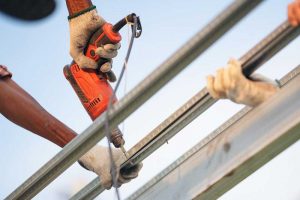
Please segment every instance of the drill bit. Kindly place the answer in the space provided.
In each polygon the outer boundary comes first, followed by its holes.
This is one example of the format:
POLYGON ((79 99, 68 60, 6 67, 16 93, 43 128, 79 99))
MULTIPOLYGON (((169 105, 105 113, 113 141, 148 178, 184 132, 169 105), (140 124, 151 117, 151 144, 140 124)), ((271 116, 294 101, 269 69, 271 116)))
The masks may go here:
POLYGON ((123 153, 127 160, 129 157, 129 156, 126 150, 125 149, 123 144, 122 143, 120 147, 123 153))

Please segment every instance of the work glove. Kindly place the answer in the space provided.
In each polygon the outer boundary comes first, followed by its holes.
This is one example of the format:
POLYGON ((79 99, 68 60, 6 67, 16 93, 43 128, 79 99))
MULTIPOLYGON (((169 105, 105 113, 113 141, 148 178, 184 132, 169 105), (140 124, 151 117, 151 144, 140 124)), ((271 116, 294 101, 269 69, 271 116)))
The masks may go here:
POLYGON ((295 0, 295 1, 289 4, 288 7, 288 19, 290 23, 292 26, 296 26, 300 25, 300 0, 295 0))
POLYGON ((274 94, 278 89, 275 82, 273 82, 266 78, 261 75, 255 75, 251 76, 252 80, 248 79, 242 74, 242 70, 241 65, 238 60, 230 59, 226 67, 218 70, 215 77, 211 75, 207 77, 207 89, 212 97, 216 99, 229 99, 236 103, 243 104, 250 106, 255 106, 263 102, 274 94))
MULTIPOLYGON (((98 14, 96 8, 90 11, 73 18, 69 19, 70 35, 70 54, 74 60, 80 68, 97 69, 106 74, 109 73, 113 73, 111 69, 112 67, 112 58, 116 57, 118 53, 117 51, 120 47, 120 43, 114 44, 107 44, 103 46, 97 48, 95 52, 97 54, 102 58, 107 58, 108 62, 104 63, 102 66, 98 66, 98 65, 93 59, 89 58, 84 55, 84 50, 88 45, 88 41, 93 33, 101 27, 105 23, 106 23, 104 19, 98 14)), ((113 81, 108 78, 108 80, 113 81)))
MULTIPOLYGON (((101 184, 104 188, 109 189, 112 187, 112 182, 113 184, 111 173, 111 167, 109 153, 109 149, 106 147, 100 146, 98 145, 94 147, 79 159, 79 163, 85 168, 96 173, 100 178, 101 184)), ((119 187, 123 184, 128 182, 138 176, 138 174, 142 167, 142 163, 136 165, 130 168, 120 170, 120 165, 116 161, 120 159, 125 157, 123 153, 120 149, 112 148, 113 159, 116 165, 117 170, 116 171, 117 183, 117 187, 119 187)))

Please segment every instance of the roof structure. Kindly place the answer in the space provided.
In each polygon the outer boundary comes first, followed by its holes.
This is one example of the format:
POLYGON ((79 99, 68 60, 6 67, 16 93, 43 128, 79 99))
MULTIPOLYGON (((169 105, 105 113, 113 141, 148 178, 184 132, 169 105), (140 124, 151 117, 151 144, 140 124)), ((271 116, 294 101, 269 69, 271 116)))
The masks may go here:
MULTIPOLYGON (((282 88, 275 97, 254 109, 245 108, 226 123, 193 148, 129 198, 130 199, 175 199, 170 193, 176 195, 176 199, 209 199, 218 197, 290 145, 299 139, 300 122, 298 117, 300 110, 299 101, 300 89, 298 85, 299 79, 299 67, 281 80, 282 88)), ((54 157, 7 197, 6 199, 31 199, 62 173, 98 142, 105 137, 105 123, 107 115, 111 126, 116 126, 125 119, 185 68, 263 0, 236 0, 162 64, 109 110, 96 119, 86 130, 67 145, 54 157)), ((216 102, 204 88, 159 125, 131 149, 128 152, 128 159, 118 161, 122 167, 127 167, 142 161, 164 143, 216 102)), ((300 28, 291 27, 287 21, 280 26, 248 52, 240 59, 244 73, 247 77, 300 34, 300 28)), ((84 188, 71 199, 93 199, 104 191, 100 179, 96 178, 84 188)))

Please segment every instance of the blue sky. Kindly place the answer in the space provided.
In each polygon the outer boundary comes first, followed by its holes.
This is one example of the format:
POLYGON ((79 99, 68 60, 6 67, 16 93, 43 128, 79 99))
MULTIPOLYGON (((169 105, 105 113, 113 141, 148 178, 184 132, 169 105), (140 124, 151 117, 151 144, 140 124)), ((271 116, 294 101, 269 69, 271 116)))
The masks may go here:
MULTIPOLYGON (((14 75, 13 79, 30 93, 34 97, 51 113, 70 127, 79 133, 92 123, 68 82, 64 78, 62 71, 63 66, 71 62, 69 54, 69 39, 67 15, 67 10, 63 1, 59 1, 57 11, 48 18, 35 23, 25 23, 0 15, 0 60, 1 64, 7 65, 14 75)), ((239 58, 253 46, 286 19, 286 8, 290 0, 270 0, 264 2, 254 11, 231 30, 185 70, 125 121, 124 136, 126 140, 126 148, 130 148, 158 124, 205 86, 205 76, 215 72, 217 68, 224 66, 230 57, 239 58)), ((100 14, 108 21, 113 23, 132 12, 137 13, 141 18, 143 26, 143 35, 135 41, 127 73, 118 94, 119 98, 136 85, 190 38, 231 2, 227 0, 221 1, 214 0, 210 1, 191 0, 187 1, 134 1, 94 1, 100 14)), ((0 158, 0 200, 6 196, 29 177, 61 149, 57 146, 17 126, 0 115, 0 145, 1 149, 0 158)), ((224 200, 253 199, 299 199, 300 193, 299 187, 300 183, 300 161, 299 156, 300 146, 298 142, 220 198, 224 200)), ((139 177, 121 188, 121 196, 126 197, 142 185, 225 121, 242 107, 227 101, 220 101, 183 130, 166 144, 144 161, 144 166, 139 177)), ((38 195, 35 199, 65 199, 77 181, 88 182, 93 179, 95 175, 83 169, 76 163, 38 195)), ((299 50, 300 40, 297 39, 262 67, 259 72, 271 78, 280 78, 300 63, 299 50)), ((114 71, 119 74, 127 48, 128 29, 124 28, 121 32, 123 39, 119 55, 114 61, 114 71)), ((114 191, 105 191, 98 199, 115 199, 114 191)), ((106 144, 106 140, 100 144, 106 144)))

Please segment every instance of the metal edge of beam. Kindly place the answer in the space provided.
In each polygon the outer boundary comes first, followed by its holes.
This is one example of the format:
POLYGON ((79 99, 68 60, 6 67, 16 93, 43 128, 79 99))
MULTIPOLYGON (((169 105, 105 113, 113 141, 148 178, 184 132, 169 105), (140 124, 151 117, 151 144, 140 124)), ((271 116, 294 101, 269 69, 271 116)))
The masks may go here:
POLYGON ((253 173, 278 155, 296 142, 300 139, 300 121, 297 124, 285 132, 278 138, 272 142, 269 146, 267 146, 259 152, 253 157, 252 157, 230 172, 225 175, 222 179, 212 185, 204 191, 195 196, 192 200, 202 200, 213 199, 218 198, 224 194, 235 186, 253 173))
POLYGON ((281 80, 281 84, 285 86, 272 98, 256 108, 252 109, 246 107, 236 114, 229 120, 169 166, 129 197, 126 200, 141 199, 205 199, 215 199, 219 197, 238 183, 277 155, 300 138, 300 122, 299 118, 300 110, 299 108, 300 88, 297 84, 300 79, 300 65, 281 80), (288 111, 278 112, 278 105, 289 107, 289 111, 294 114, 285 119, 282 115, 289 115, 288 111), (257 138, 263 141, 265 145, 253 143, 249 149, 243 142, 253 142, 257 138), (280 120, 273 116, 275 114, 281 114, 280 120), (268 135, 264 135, 262 129, 267 130, 268 135), (260 148, 254 152, 250 148, 260 148), (242 139, 237 143, 234 139, 242 139), (285 130, 279 133, 285 125, 285 130), (275 135, 271 131, 278 131, 275 135), (264 124, 257 125, 260 121, 264 124), (230 158, 236 154, 236 158, 230 158), (274 124, 278 129, 272 127, 274 124), (285 102, 285 98, 289 100, 285 102), (235 161, 239 162, 236 165, 235 161))
MULTIPOLYGON (((142 193, 152 186, 161 179, 168 174, 178 166, 182 163, 184 162, 196 153, 202 148, 219 135, 239 120, 247 114, 252 108, 248 107, 245 107, 224 123, 210 134, 193 147, 179 158, 175 161, 168 167, 147 183, 142 187, 135 192, 135 195, 138 195, 142 193)), ((294 69, 279 80, 280 86, 283 87, 291 81, 296 77, 300 75, 300 65, 294 69)))
MULTIPOLYGON (((204 112, 217 101, 210 96, 206 88, 204 88, 194 96, 186 103, 160 124, 143 139, 127 152, 130 158, 127 162, 122 164, 123 167, 132 164, 136 164, 141 161, 168 140, 181 130, 198 116, 204 112), (150 149, 145 152, 143 149, 150 149)), ((294 39, 300 34, 300 28, 291 27, 287 21, 285 21, 244 55, 239 59, 245 74, 248 76, 265 63, 280 50, 290 43, 294 39)))
MULTIPOLYGON (((185 127, 187 125, 216 102, 207 92, 206 88, 204 88, 170 116, 160 124, 144 138, 128 151, 129 160, 120 162, 123 168, 129 165, 133 165, 140 162, 152 153, 164 143, 185 127)), ((299 35, 300 28, 291 27, 287 21, 285 21, 244 55, 239 59, 242 65, 244 74, 248 76, 256 69, 258 68, 299 35)), ((104 188, 101 187, 100 181, 98 177, 71 198, 72 199, 92 198, 103 192, 104 188)))
POLYGON ((94 121, 92 125, 87 128, 83 133, 79 135, 68 144, 61 151, 34 174, 10 194, 6 199, 31 199, 71 165, 75 162, 86 152, 105 136, 105 132, 104 128, 106 116, 108 116, 111 127, 116 126, 120 123, 140 106, 169 81, 184 69, 189 64, 214 43, 218 39, 242 18, 259 4, 263 0, 254 0, 250 1, 246 0, 237 0, 228 7, 192 38, 182 47, 177 51, 139 84, 127 95, 114 105, 108 114, 104 113, 94 121))

